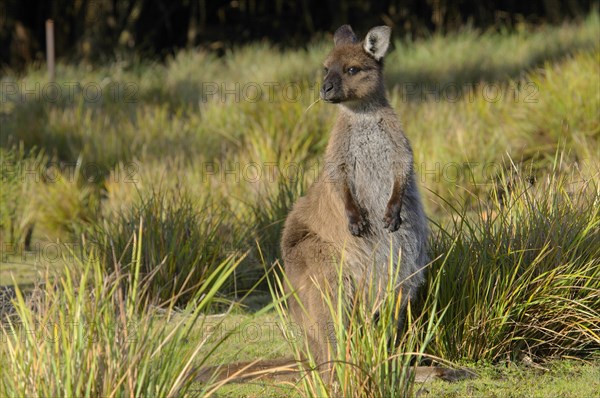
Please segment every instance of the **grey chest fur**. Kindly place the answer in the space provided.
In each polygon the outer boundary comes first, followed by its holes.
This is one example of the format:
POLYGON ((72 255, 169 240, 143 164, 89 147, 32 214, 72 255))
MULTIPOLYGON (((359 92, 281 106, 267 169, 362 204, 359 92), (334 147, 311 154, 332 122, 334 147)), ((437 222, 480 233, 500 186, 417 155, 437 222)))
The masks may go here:
POLYGON ((384 130, 378 120, 369 119, 353 125, 350 134, 350 144, 347 161, 350 184, 359 205, 369 213, 370 222, 374 227, 381 223, 392 189, 393 181, 393 174, 392 165, 395 152, 394 144, 389 133, 384 130))

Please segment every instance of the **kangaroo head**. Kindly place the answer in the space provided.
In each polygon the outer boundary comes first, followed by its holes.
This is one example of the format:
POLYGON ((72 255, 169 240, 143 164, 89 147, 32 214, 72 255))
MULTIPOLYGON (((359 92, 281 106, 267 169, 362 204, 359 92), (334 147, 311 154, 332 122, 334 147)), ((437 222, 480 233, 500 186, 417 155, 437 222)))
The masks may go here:
POLYGON ((320 94, 324 101, 334 103, 358 104, 367 102, 380 101, 385 98, 385 92, 383 84, 383 58, 389 48, 391 28, 384 26, 379 26, 371 29, 362 42, 359 41, 349 25, 344 25, 337 29, 334 35, 334 47, 324 62, 324 71, 325 75, 320 94))

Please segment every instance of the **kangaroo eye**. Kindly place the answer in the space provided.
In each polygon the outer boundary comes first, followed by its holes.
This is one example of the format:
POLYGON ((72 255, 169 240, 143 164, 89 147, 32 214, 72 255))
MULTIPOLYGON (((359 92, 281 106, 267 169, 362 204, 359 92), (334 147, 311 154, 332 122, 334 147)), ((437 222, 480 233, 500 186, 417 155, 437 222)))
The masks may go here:
POLYGON ((356 67, 350 67, 347 71, 348 74, 353 75, 354 75, 360 71, 360 69, 356 67))
POLYGON ((327 74, 329 70, 327 67, 324 67, 323 71, 325 75, 326 74, 327 74))

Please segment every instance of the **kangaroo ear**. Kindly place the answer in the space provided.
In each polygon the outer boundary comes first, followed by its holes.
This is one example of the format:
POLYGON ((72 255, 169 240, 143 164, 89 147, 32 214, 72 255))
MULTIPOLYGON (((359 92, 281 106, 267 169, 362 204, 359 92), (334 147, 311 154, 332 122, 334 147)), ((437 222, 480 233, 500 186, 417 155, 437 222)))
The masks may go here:
POLYGON ((346 44, 353 44, 358 42, 358 39, 354 33, 350 25, 343 25, 337 29, 334 34, 334 45, 336 46, 346 44))
POLYGON ((391 28, 387 26, 379 26, 371 29, 366 36, 364 42, 364 50, 375 58, 375 60, 379 61, 383 58, 387 51, 390 43, 391 28))

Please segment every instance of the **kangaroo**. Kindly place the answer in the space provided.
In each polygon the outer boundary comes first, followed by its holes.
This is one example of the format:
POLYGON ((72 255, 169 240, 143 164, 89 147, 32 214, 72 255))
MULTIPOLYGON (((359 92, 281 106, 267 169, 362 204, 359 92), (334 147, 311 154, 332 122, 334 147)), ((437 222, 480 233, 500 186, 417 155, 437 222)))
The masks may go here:
MULTIPOLYGON (((415 294, 425 277, 424 269, 429 261, 427 251, 428 225, 414 174, 412 149, 396 115, 386 98, 383 75, 383 60, 390 43, 391 29, 384 25, 370 30, 363 41, 359 41, 349 25, 343 25, 335 32, 333 49, 324 62, 324 78, 320 94, 322 101, 338 105, 339 112, 325 154, 325 166, 320 176, 303 197, 299 198, 288 215, 282 232, 281 247, 288 294, 288 309, 293 320, 302 327, 311 355, 324 375, 336 349, 334 342, 330 340, 331 312, 323 299, 323 290, 330 287, 334 293, 340 277, 338 265, 343 256, 344 306, 353 303, 362 281, 369 281, 377 287, 384 288, 388 282, 390 264, 397 265, 403 308, 415 294)), ((288 379, 299 366, 306 366, 306 362, 283 359, 231 365, 210 371, 217 371, 219 379, 233 375, 239 379, 267 376, 288 379)), ((418 366, 415 380, 421 381, 433 377, 452 380, 473 376, 468 371, 418 366)))
MULTIPOLYGON (((427 251, 428 227, 413 169, 412 149, 393 110, 385 96, 383 73, 383 59, 389 47, 391 29, 385 25, 370 29, 363 42, 359 41, 349 25, 344 25, 335 32, 333 49, 324 62, 324 81, 319 95, 327 103, 338 104, 339 112, 326 150, 323 174, 304 196, 298 199, 288 216, 284 227, 281 244, 285 273, 290 285, 289 290, 295 292, 297 299, 289 299, 288 306, 292 318, 311 333, 305 332, 311 353, 317 362, 328 362, 331 358, 331 342, 327 341, 330 311, 323 301, 321 292, 324 286, 336 287, 339 279, 338 270, 331 258, 338 259, 344 253, 344 267, 342 279, 345 293, 352 296, 358 281, 368 280, 381 288, 386 287, 390 261, 396 266, 401 255, 398 273, 404 306, 413 296, 424 279, 424 268, 429 261, 427 251)), ((353 303, 353 297, 346 297, 346 303, 353 303)))

